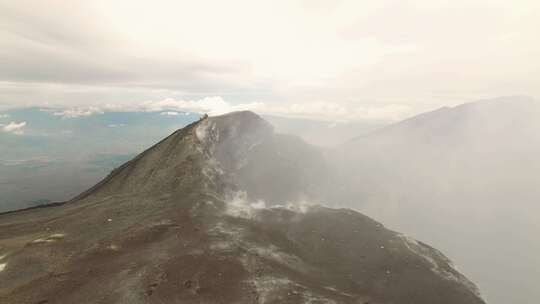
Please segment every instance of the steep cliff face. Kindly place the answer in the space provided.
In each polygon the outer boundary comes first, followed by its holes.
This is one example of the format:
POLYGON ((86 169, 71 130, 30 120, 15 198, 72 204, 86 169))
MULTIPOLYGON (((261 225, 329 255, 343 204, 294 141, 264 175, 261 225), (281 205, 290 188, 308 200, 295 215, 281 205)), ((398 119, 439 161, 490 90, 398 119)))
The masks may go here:
POLYGON ((100 183, 70 202, 53 206, 0 215, 0 302, 5 303, 362 303, 469 304, 484 303, 474 285, 454 269, 448 259, 435 249, 387 229, 369 218, 351 210, 326 208, 304 203, 300 198, 315 190, 324 167, 320 153, 293 137, 275 134, 266 122, 251 112, 240 112, 218 117, 206 118, 178 131, 114 171, 100 183))

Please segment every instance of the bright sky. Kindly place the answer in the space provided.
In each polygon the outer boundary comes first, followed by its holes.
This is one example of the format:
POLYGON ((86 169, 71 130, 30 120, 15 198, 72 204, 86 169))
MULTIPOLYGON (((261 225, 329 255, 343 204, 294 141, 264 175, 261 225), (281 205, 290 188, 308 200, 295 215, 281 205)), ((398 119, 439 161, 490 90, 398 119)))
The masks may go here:
POLYGON ((454 0, 450 1, 430 0, 395 1, 385 0, 287 0, 257 1, 252 0, 142 1, 129 0, 57 1, 50 0, 28 1, 0 0, 0 108, 34 105, 72 107, 148 108, 152 105, 172 104, 176 110, 189 105, 214 113, 239 109, 250 109, 266 113, 338 120, 397 119, 433 108, 486 98, 508 95, 540 96, 540 2, 535 0, 454 0))

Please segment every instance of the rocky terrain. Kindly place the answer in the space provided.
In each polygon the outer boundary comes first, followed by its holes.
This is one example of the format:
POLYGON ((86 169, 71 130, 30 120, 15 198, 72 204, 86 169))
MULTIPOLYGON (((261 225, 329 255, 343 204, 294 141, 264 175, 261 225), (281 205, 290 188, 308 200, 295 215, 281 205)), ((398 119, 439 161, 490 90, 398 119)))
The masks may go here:
POLYGON ((469 304, 484 303, 475 285, 454 269, 450 261, 436 249, 386 228, 381 224, 352 210, 324 208, 305 200, 312 193, 316 193, 324 175, 323 155, 297 138, 274 133, 269 124, 251 112, 238 112, 222 116, 202 119, 176 132, 115 170, 97 185, 68 202, 0 215, 0 303, 272 303, 469 304))

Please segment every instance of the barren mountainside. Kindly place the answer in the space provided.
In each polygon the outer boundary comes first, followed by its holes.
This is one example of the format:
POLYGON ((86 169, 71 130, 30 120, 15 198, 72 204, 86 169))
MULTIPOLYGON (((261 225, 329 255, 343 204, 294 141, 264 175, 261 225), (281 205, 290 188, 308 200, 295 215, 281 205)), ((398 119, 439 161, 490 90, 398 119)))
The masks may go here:
POLYGON ((540 181, 538 174, 540 167, 540 101, 528 97, 512 96, 475 102, 424 113, 348 142, 339 147, 335 158, 336 181, 329 202, 359 210, 381 221, 388 227, 412 235, 433 245, 448 254, 465 273, 478 284, 489 303, 534 303, 540 296, 537 281, 540 270, 540 227, 537 216, 540 211, 540 181))
POLYGON ((477 304, 484 303, 474 284, 454 269, 448 259, 436 249, 390 230, 364 215, 348 209, 331 209, 304 202, 305 192, 316 192, 325 171, 322 153, 294 137, 276 134, 268 123, 251 112, 239 112, 217 117, 205 118, 176 132, 114 171, 101 182, 71 201, 53 206, 0 214, 0 303, 264 303, 477 304))

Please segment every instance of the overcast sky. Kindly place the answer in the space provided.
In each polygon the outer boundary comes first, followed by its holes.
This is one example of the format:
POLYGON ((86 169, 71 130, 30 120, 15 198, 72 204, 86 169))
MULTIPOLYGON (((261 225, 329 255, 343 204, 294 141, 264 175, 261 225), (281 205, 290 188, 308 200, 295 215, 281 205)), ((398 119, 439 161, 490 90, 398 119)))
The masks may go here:
POLYGON ((456 0, 448 1, 430 0, 398 1, 374 0, 236 1, 136 1, 132 0, 54 1, 22 1, 0 0, 0 108, 32 105, 73 107, 148 108, 166 105, 198 107, 213 113, 246 108, 268 113, 340 120, 386 119, 393 120, 433 108, 486 98, 508 95, 540 96, 540 0, 456 0))

